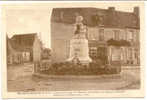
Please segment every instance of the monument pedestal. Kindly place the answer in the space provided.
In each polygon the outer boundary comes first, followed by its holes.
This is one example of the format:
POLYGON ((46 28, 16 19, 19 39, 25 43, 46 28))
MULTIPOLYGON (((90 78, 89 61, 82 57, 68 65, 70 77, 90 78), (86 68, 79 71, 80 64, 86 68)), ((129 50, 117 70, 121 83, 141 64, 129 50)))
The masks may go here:
POLYGON ((80 38, 74 38, 71 40, 70 41, 70 50, 69 59, 68 57, 67 61, 72 62, 76 62, 77 59, 81 64, 88 64, 93 61, 91 59, 89 56, 89 52, 88 41, 86 38, 78 37, 80 38))

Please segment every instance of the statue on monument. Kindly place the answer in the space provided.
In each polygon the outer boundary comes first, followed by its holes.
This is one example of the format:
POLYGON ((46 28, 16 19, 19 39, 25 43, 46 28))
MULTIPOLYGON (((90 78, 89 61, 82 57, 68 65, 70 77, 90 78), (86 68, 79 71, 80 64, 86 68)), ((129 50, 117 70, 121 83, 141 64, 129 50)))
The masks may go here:
POLYGON ((69 61, 73 62, 73 60, 77 62, 77 61, 81 63, 82 64, 87 64, 91 62, 92 61, 90 57, 89 58, 89 53, 88 40, 86 39, 86 35, 87 29, 85 25, 83 23, 83 18, 82 16, 78 16, 76 17, 75 30, 74 36, 70 41, 70 49, 69 58, 66 60, 69 61))
POLYGON ((75 37, 84 38, 86 38, 86 34, 87 30, 86 25, 83 24, 83 17, 82 16, 78 16, 76 17, 75 30, 75 34, 74 32, 75 37))

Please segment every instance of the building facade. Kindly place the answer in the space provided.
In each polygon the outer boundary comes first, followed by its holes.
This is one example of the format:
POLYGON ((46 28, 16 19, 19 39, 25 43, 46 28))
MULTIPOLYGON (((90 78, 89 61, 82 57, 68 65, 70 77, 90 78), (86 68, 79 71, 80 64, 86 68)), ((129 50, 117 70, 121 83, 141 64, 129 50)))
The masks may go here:
POLYGON ((58 61, 64 61, 68 58, 69 50, 69 40, 73 37, 74 31, 73 27, 75 20, 74 20, 77 15, 80 15, 84 17, 84 22, 87 27, 88 31, 86 35, 87 38, 89 42, 89 53, 90 57, 94 60, 96 59, 100 59, 105 62, 102 63, 113 63, 113 61, 117 61, 117 60, 121 61, 122 64, 127 65, 131 64, 132 65, 139 65, 140 63, 140 42, 139 38, 140 32, 140 26, 139 9, 138 7, 134 7, 134 11, 132 12, 128 12, 116 11, 114 7, 109 7, 108 9, 90 8, 57 8, 53 9, 52 17, 51 32, 51 40, 52 38, 51 45, 54 57, 53 58, 55 62, 58 61))
POLYGON ((100 53, 101 56, 105 56, 107 55, 102 55, 105 50, 105 54, 107 54, 108 58, 113 61, 113 60, 117 59, 121 60, 123 64, 140 64, 139 57, 140 48, 139 43, 139 29, 129 28, 110 28, 100 27, 96 27, 90 30, 89 29, 88 35, 90 50, 90 55, 92 56, 97 55, 98 58, 100 53), (129 46, 119 46, 113 45, 109 46, 106 42, 112 39, 118 41, 127 41, 129 44, 129 46))
MULTIPOLYGON (((38 40, 35 38, 38 38, 37 33, 31 33, 27 34, 19 34, 15 35, 11 38, 9 39, 7 36, 7 55, 8 59, 7 60, 8 64, 19 64, 27 62, 32 62, 33 60, 33 45, 35 40, 38 40)), ((38 39, 39 42, 38 43, 42 42, 38 39)))

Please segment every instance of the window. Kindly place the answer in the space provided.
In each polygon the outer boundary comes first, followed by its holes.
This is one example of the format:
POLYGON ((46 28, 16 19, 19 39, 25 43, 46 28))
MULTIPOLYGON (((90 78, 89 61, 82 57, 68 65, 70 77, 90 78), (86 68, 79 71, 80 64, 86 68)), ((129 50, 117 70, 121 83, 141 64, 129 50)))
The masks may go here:
POLYGON ((129 41, 133 41, 133 31, 131 29, 128 33, 128 39, 129 41))
POLYGON ((135 57, 136 59, 137 57, 137 53, 136 51, 134 55, 135 57))
POLYGON ((114 30, 114 38, 115 40, 119 40, 119 32, 120 34, 119 30, 114 30))
POLYGON ((131 61, 133 57, 133 53, 132 48, 129 48, 129 58, 131 61))
POLYGON ((137 42, 137 33, 133 33, 133 41, 136 42, 137 42))
POLYGON ((104 29, 100 29, 99 32, 99 40, 102 41, 104 40, 104 29))

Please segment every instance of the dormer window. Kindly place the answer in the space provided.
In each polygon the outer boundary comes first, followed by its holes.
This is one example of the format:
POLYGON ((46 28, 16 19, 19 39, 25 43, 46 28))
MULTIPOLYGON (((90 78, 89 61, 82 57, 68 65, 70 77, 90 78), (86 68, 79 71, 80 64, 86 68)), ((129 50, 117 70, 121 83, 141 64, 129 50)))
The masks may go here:
POLYGON ((104 14, 102 13, 97 13, 99 14, 95 14, 92 16, 92 20, 94 24, 94 25, 98 26, 96 25, 100 26, 104 26, 104 14))

